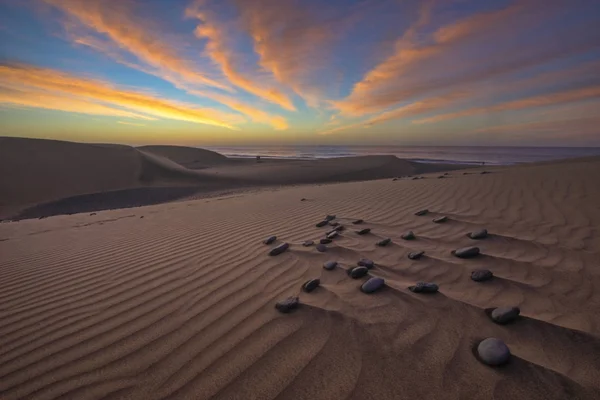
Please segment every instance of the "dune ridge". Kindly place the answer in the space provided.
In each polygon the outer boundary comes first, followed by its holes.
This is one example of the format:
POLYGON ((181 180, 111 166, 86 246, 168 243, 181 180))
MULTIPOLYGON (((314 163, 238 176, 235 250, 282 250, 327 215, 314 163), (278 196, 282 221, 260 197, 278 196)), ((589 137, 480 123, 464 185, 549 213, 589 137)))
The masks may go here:
POLYGON ((445 179, 385 180, 296 187, 119 210, 0 224, 0 398, 5 399, 341 399, 487 398, 494 399, 592 399, 600 397, 600 283, 600 209, 600 158, 494 169, 487 175, 452 173, 445 179), (351 280, 342 269, 324 271, 323 262, 336 259, 343 268, 351 267, 364 256, 377 263, 370 275, 385 277, 387 288, 370 296, 357 290, 363 280, 351 280), (501 337, 514 353, 511 364, 496 369, 480 364, 472 354, 473 345, 485 337, 501 337), (326 229, 314 225, 328 213, 348 227, 324 254, 300 245, 305 240, 322 238, 326 229), (510 326, 494 325, 484 313, 485 307, 520 306, 522 317, 510 326), (288 252, 271 258, 261 240, 273 234, 292 245, 288 252), (284 316, 273 309, 276 301, 299 293, 302 306, 295 312, 284 316), (406 288, 419 280, 439 283, 440 293, 429 296, 411 293, 406 288), (483 256, 466 261, 451 256, 450 250, 470 245, 481 246, 483 256), (491 282, 475 283, 469 279, 471 269, 490 268, 496 277, 491 282), (356 236, 349 221, 362 217, 373 234, 356 236), (319 276, 322 285, 310 295, 299 291, 303 282, 319 276), (478 242, 466 237, 467 232, 486 227, 491 236, 478 242), (404 242, 400 237, 406 230, 414 230, 417 240, 404 242), (382 249, 373 244, 384 237, 392 237, 392 244, 382 249), (408 251, 425 250, 421 260, 408 260, 408 251), (443 214, 450 219, 441 225, 430 221, 443 214), (427 216, 414 216, 415 210, 429 208, 427 216))
POLYGON ((0 175, 0 192, 7 194, 0 198, 0 218, 9 219, 39 218, 55 215, 97 211, 107 209, 127 208, 173 201, 188 197, 259 187, 380 179, 393 176, 453 169, 458 166, 419 164, 389 156, 374 156, 319 160, 279 160, 267 159, 260 163, 250 159, 231 159, 209 150, 176 146, 143 146, 137 148, 121 145, 76 143, 51 140, 14 138, 0 138, 0 170, 9 172, 0 175))

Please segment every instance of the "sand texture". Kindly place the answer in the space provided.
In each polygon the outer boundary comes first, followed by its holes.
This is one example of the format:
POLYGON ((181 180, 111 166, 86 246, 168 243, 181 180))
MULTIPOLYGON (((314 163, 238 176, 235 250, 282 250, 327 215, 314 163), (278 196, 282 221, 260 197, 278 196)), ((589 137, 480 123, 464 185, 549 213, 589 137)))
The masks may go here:
MULTIPOLYGON (((225 196, 89 214, 65 215, 0 224, 0 399, 212 399, 216 400, 381 399, 600 399, 600 159, 588 159, 557 163, 489 169, 490 174, 452 172, 443 180, 432 174, 421 180, 392 179, 241 192, 225 196), (502 367, 488 367, 477 360, 472 351, 479 341, 490 336, 502 339, 512 351, 512 362, 502 367), (323 254, 301 244, 308 239, 318 242, 331 227, 314 227, 329 213, 346 227, 323 254), (483 310, 499 306, 519 306, 522 316, 509 325, 494 324, 483 310), (344 271, 364 257, 376 262, 367 276, 353 281, 344 271), (301 306, 289 314, 278 313, 275 302, 299 294, 301 306), (358 288, 370 277, 384 277, 387 286, 372 294, 363 294, 358 288), (439 284, 438 294, 414 294, 406 288, 421 280, 439 284), (483 254, 473 259, 458 259, 449 252, 464 246, 479 246, 483 254), (481 284, 470 279, 472 269, 491 269, 495 278, 481 284), (310 293, 300 292, 303 282, 319 277, 322 285, 310 293), (290 250, 272 258, 268 250, 283 242, 290 243, 290 250), (474 241, 465 234, 485 227, 489 237, 474 241), (339 267, 329 272, 321 266, 328 260, 338 260, 339 267), (408 252, 425 250, 421 260, 408 260, 408 252), (387 247, 375 247, 375 242, 388 237, 393 240, 387 247), (369 235, 356 235, 357 226, 373 229, 369 235), (401 235, 411 229, 417 239, 401 240, 401 235), (261 242, 272 234, 279 238, 272 246, 261 242), (438 225, 431 220, 444 214, 449 220, 438 225), (428 215, 414 216, 416 210, 429 209, 428 215), (350 221, 361 218, 365 223, 355 226, 350 221)), ((118 186, 132 185, 132 175, 122 174, 118 186)), ((240 178, 244 173, 231 165, 228 179, 240 178)), ((32 188, 27 197, 35 202, 42 196, 32 188)), ((157 175, 178 169, 173 165, 165 165, 157 175)), ((121 149, 127 166, 128 149, 121 149)))

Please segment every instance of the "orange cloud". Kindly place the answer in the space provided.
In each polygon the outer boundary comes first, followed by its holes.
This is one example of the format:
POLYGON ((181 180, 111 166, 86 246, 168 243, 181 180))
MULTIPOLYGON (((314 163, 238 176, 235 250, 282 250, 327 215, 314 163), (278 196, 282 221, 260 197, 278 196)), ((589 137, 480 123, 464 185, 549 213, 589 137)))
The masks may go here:
POLYGON ((198 71, 196 66, 179 56, 171 43, 166 42, 158 35, 154 34, 157 30, 150 26, 147 21, 142 22, 134 18, 135 13, 130 10, 129 3, 122 1, 114 1, 108 2, 101 0, 42 0, 47 3, 62 10, 77 19, 82 23, 100 33, 105 34, 113 40, 120 47, 126 49, 141 60, 162 72, 174 73, 189 82, 205 85, 222 89, 229 89, 226 85, 198 71))
POLYGON ((292 2, 284 2, 277 0, 256 0, 252 1, 236 0, 236 4, 240 12, 243 27, 253 40, 255 52, 259 55, 261 67, 270 72, 281 83, 290 87, 311 106, 316 106, 321 96, 321 90, 311 77, 313 73, 321 67, 328 54, 328 47, 340 26, 318 21, 318 15, 313 13, 306 7, 300 7, 292 2))
POLYGON ((380 112, 391 106, 458 87, 463 88, 471 85, 487 83, 492 79, 510 74, 569 56, 586 52, 598 47, 598 35, 592 26, 565 27, 559 25, 553 34, 553 40, 544 40, 515 47, 514 43, 539 33, 534 29, 560 15, 565 6, 559 2, 544 3, 538 0, 522 0, 502 9, 476 14, 433 30, 433 34, 427 34, 431 30, 428 9, 424 8, 418 21, 398 40, 393 54, 366 74, 363 79, 355 84, 350 95, 331 104, 347 116, 359 116, 380 112), (486 54, 475 59, 472 54, 486 54), (487 53, 481 49, 495 49, 487 53), (536 22, 532 27, 533 15, 536 22))
POLYGON ((140 127, 147 126, 144 124, 135 123, 124 121, 117 121, 117 123, 125 125, 128 125, 140 127))
POLYGON ((212 17, 210 21, 206 12, 201 12, 193 8, 189 8, 186 12, 188 17, 193 17, 198 19, 202 22, 195 30, 196 37, 208 39, 205 50, 212 60, 220 67, 222 72, 231 83, 254 95, 270 102, 276 104, 289 111, 295 111, 296 109, 289 97, 279 90, 272 87, 263 87, 257 78, 250 79, 241 74, 236 67, 239 63, 235 61, 235 56, 226 43, 226 29, 215 21, 212 17))
POLYGON ((600 97, 600 86, 588 87, 590 88, 577 89, 526 98, 502 103, 487 107, 478 107, 452 113, 443 114, 432 117, 414 121, 413 123, 423 124, 424 123, 433 123, 462 117, 466 117, 480 114, 513 110, 518 110, 567 103, 579 101, 593 98, 600 97))
MULTIPOLYGON (((146 94, 133 91, 120 89, 106 82, 74 76, 60 71, 25 65, 0 65, 0 86, 31 93, 38 92, 40 97, 51 96, 56 99, 61 98, 61 102, 46 102, 44 108, 53 108, 59 110, 92 113, 105 113, 112 110, 110 115, 129 116, 148 119, 163 118, 224 127, 231 129, 237 129, 228 121, 239 122, 236 117, 214 110, 197 108, 191 105, 162 99, 146 94), (128 111, 114 111, 117 107, 128 111), (153 117, 143 117, 144 113, 153 117)), ((40 102, 35 103, 30 96, 27 105, 22 95, 8 93, 3 102, 38 107, 40 102)))

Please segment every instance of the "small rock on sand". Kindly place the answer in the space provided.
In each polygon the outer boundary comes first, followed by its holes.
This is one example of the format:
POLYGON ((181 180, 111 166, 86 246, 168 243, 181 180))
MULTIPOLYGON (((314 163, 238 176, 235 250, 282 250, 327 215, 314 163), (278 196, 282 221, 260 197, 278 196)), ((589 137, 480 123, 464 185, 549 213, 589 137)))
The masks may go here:
POLYGON ((493 278, 493 274, 490 270, 484 269, 480 269, 472 271, 471 275, 471 279, 474 281, 478 282, 482 282, 490 280, 493 278))
POLYGON ((361 291, 365 293, 372 293, 378 290, 385 285, 385 282, 383 278, 377 277, 372 277, 361 286, 361 291))
POLYGON ((364 258, 360 260, 357 263, 358 266, 363 266, 369 268, 367 269, 371 269, 375 267, 374 261, 364 258))
POLYGON ((305 198, 303 198, 299 201, 305 201, 308 199, 305 198))
POLYGON ((326 222, 327 220, 328 222, 333 220, 336 219, 336 215, 327 215, 325 218, 326 222))
POLYGON ((520 311, 519 307, 498 307, 491 310, 490 317, 493 321, 499 324, 506 324, 515 320, 520 315, 520 311))
POLYGON ((438 284, 426 282, 417 282, 417 284, 413 286, 410 286, 409 289, 410 290, 415 293, 434 293, 438 292, 439 288, 438 284))
POLYGON ((316 227, 322 227, 327 225, 329 221, 323 220, 316 224, 316 227))
POLYGON ((305 247, 309 247, 313 245, 314 243, 314 241, 310 240, 308 240, 304 242, 303 245, 305 247))
POLYGON ((411 252, 408 254, 408 258, 412 260, 417 260, 421 258, 424 254, 426 252, 422 251, 417 251, 419 252, 411 252))
POLYGON ((96 215, 96 213, 91 213, 88 215, 92 216, 96 215))
POLYGON ((324 244, 329 244, 333 241, 332 240, 328 238, 323 238, 325 239, 320 239, 320 244, 326 245, 324 244))
POLYGON ((480 249, 477 247, 464 247, 466 248, 462 248, 452 251, 451 253, 455 256, 459 258, 470 258, 478 256, 480 253, 480 249))
POLYGON ((414 240, 416 237, 413 231, 409 231, 403 234, 402 234, 401 238, 405 240, 414 240))
POLYGON ((428 214, 429 210, 427 209, 422 209, 424 210, 420 210, 416 212, 415 213, 414 215, 418 216, 422 216, 428 214))
POLYGON ((339 222, 335 221, 331 221, 330 223, 329 221, 329 225, 335 227, 339 226, 339 222))
POLYGON ((510 358, 511 354, 509 349, 507 345, 501 340, 496 338, 488 338, 479 343, 477 350, 478 355, 481 361, 488 365, 493 366, 497 366, 502 365, 508 362, 510 358))
POLYGON ((316 289, 320 284, 320 280, 318 279, 311 279, 304 283, 302 289, 305 292, 309 293, 316 289))
POLYGON ((376 243, 376 245, 380 247, 384 247, 391 243, 391 238, 386 238, 376 243))
POLYGON ((447 221, 448 219, 448 217, 446 216, 440 216, 442 217, 438 217, 434 219, 433 220, 434 223, 442 223, 447 221))
POLYGON ((488 174, 491 172, 487 171, 481 171, 480 174, 488 174))
POLYGON ((327 246, 324 244, 320 244, 316 246, 317 251, 322 252, 326 252, 327 250, 327 246))
POLYGON ((327 239, 333 239, 339 236, 338 231, 334 231, 327 234, 327 239))
POLYGON ((468 236, 472 239, 482 239, 487 237, 488 236, 488 232, 486 229, 482 229, 469 233, 468 236))
POLYGON ((369 270, 368 268, 363 266, 358 266, 360 267, 354 267, 348 270, 348 275, 353 279, 358 279, 368 274, 369 270))
POLYGON ((275 236, 270 236, 270 237, 264 240, 263 242, 266 246, 267 245, 271 244, 277 240, 277 237, 275 236))
POLYGON ((292 311, 297 308, 298 308, 299 304, 299 300, 298 297, 288 297, 288 298, 282 301, 276 303, 275 308, 282 313, 288 313, 292 311))
POLYGON ((329 261, 323 264, 323 268, 330 271, 336 268, 338 264, 338 262, 336 261, 329 261))
POLYGON ((361 224, 365 221, 362 219, 358 219, 352 222, 352 224, 358 225, 356 224, 361 224))
POLYGON ((360 235, 364 235, 370 233, 371 231, 371 229, 369 228, 365 228, 363 229, 356 232, 356 233, 360 235))
POLYGON ((271 250, 269 253, 270 256, 276 256, 284 252, 289 248, 289 244, 287 243, 283 243, 278 246, 272 249, 271 250))

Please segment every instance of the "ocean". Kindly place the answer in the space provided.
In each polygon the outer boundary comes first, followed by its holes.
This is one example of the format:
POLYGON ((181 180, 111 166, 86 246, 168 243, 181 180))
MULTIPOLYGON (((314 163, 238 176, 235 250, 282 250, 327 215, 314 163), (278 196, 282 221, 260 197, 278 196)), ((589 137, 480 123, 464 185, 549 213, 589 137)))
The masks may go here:
POLYGON ((258 155, 264 158, 293 159, 310 159, 375 155, 393 155, 399 158, 428 163, 445 163, 477 165, 484 163, 488 165, 508 165, 524 163, 557 160, 571 158, 593 156, 600 156, 600 148, 552 147, 454 147, 446 146, 440 147, 418 146, 235 146, 233 147, 206 147, 207 149, 215 151, 230 157, 245 158, 253 158, 258 155))

